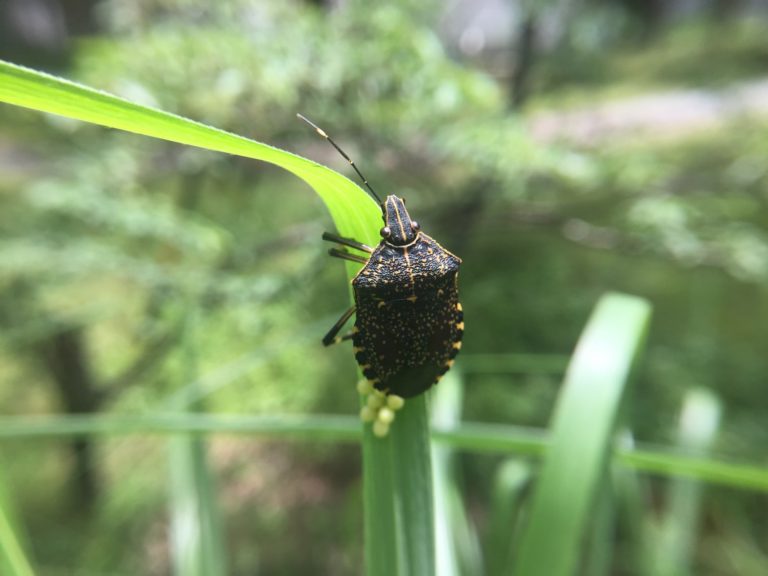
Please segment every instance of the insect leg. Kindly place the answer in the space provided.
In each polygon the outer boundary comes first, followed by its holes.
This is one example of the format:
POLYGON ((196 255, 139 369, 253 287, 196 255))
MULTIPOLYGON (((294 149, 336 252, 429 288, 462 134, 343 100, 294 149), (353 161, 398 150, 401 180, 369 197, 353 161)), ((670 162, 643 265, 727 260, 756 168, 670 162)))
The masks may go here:
POLYGON ((343 337, 337 337, 337 335, 341 329, 355 312, 356 308, 357 307, 353 306, 346 311, 345 311, 339 319, 324 337, 323 336, 322 342, 324 346, 328 346, 335 344, 352 336, 350 334, 343 337))
POLYGON ((344 335, 345 336, 337 337, 334 341, 341 342, 348 340, 351 340, 354 336, 355 332, 356 331, 352 330, 351 331, 344 335))
POLYGON ((321 239, 336 243, 368 253, 373 253, 373 248, 369 246, 351 239, 342 237, 332 233, 324 232, 321 239))
POLYGON ((345 250, 335 249, 337 248, 333 248, 328 251, 330 256, 336 257, 342 259, 349 260, 355 262, 363 263, 364 264, 368 262, 367 258, 351 253, 345 250))

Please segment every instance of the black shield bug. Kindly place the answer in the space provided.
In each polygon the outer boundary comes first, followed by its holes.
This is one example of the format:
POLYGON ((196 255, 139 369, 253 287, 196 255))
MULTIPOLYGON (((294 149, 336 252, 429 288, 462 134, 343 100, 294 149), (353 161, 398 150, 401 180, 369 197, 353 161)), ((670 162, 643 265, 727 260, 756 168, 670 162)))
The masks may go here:
POLYGON ((329 249, 329 255, 365 264, 352 281, 355 305, 346 311, 323 339, 326 346, 349 339, 353 342, 355 357, 369 384, 361 387, 361 392, 377 390, 369 400, 369 414, 362 410, 365 419, 392 420, 381 408, 396 408, 403 404, 399 398, 409 398, 423 393, 439 381, 450 368, 460 349, 464 328, 462 307, 458 299, 458 273, 461 260, 420 230, 418 223, 410 217, 402 198, 389 194, 383 203, 351 159, 324 131, 303 116, 297 115, 334 146, 352 166, 381 208, 384 225, 380 232, 382 239, 375 249, 355 240, 328 233, 323 234, 323 239, 342 246, 329 249), (342 328, 354 314, 355 318, 354 328, 347 335, 337 336, 342 328), (349 252, 347 248, 355 250, 362 254, 349 252))

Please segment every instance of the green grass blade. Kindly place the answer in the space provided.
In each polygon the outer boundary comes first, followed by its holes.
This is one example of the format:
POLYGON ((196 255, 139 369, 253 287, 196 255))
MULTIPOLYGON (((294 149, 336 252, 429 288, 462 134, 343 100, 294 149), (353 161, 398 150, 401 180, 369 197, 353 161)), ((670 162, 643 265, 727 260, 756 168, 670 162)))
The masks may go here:
MULTIPOLYGON (((686 478, 677 478, 672 480, 666 501, 668 506, 663 519, 648 550, 651 554, 652 568, 649 573, 659 576, 684 576, 691 573, 691 561, 695 548, 695 540, 699 531, 701 508, 702 485, 699 481, 686 478)), ((678 430, 678 443, 681 449, 696 453, 705 453, 714 441, 718 430, 721 413, 721 402, 710 392, 704 389, 693 389, 688 392, 685 397, 678 430)))
POLYGON ((170 439, 169 449, 170 493, 170 549, 175 576, 204 576, 204 555, 201 535, 203 522, 199 504, 199 497, 194 479, 196 465, 195 456, 196 448, 193 437, 189 435, 182 435, 170 439))
POLYGON ((392 446, 392 461, 388 464, 393 467, 395 484, 393 495, 395 499, 398 524, 401 565, 404 569, 402 573, 411 576, 433 576, 435 572, 435 553, 433 487, 430 447, 430 430, 427 403, 427 394, 406 401, 406 406, 399 412, 397 418, 390 431, 392 446))
POLYGON ((619 450, 618 457, 621 462, 638 470, 661 476, 671 476, 683 478, 691 478, 703 480, 709 483, 743 489, 768 492, 768 466, 763 466, 733 463, 717 459, 691 455, 672 449, 658 448, 654 450, 619 450))
POLYGON ((365 574, 368 576, 402 575, 406 572, 398 552, 401 547, 398 540, 399 529, 396 510, 394 470, 390 464, 394 462, 392 437, 381 439, 375 437, 370 429, 366 428, 363 433, 363 472, 365 574))
POLYGON ((226 573, 219 518, 215 500, 215 491, 207 465, 206 448, 203 437, 191 434, 171 438, 169 459, 171 478, 170 484, 171 496, 171 535, 174 572, 177 576, 222 576, 226 573))
POLYGON ((586 558, 582 573, 591 576, 606 576, 610 574, 614 555, 616 524, 616 512, 614 488, 614 483, 610 480, 606 480, 596 499, 591 526, 592 530, 589 536, 589 543, 585 550, 586 558))
MULTIPOLYGON (((169 447, 170 489, 171 543, 174 571, 177 576, 224 576, 227 572, 213 476, 208 466, 205 437, 201 435, 191 433, 172 438, 169 447)), ((195 305, 191 303, 185 320, 181 347, 184 369, 184 382, 192 382, 190 393, 195 394, 198 379, 195 305)), ((203 402, 188 403, 181 400, 177 408, 182 414, 186 412, 202 412, 204 408, 203 402)))
MULTIPOLYGON (((647 546, 648 510, 652 509, 652 501, 648 484, 648 479, 640 476, 634 468, 616 465, 613 472, 614 491, 616 502, 618 530, 624 535, 625 544, 616 552, 616 571, 635 571, 639 576, 649 574, 647 569, 649 558, 647 546)), ((629 429, 625 429, 620 432, 618 444, 622 450, 632 450, 634 446, 634 439, 629 429)))
MULTIPOLYGON (((482 548, 478 532, 465 507, 461 486, 455 484, 449 494, 448 502, 451 525, 454 536, 454 542, 456 546, 456 554, 458 558, 459 573, 463 576, 481 576, 486 574, 484 567, 482 548)), ((438 575, 443 573, 438 570, 438 575)))
POLYGON ((641 346, 650 316, 650 307, 646 302, 637 298, 610 293, 599 301, 579 342, 566 374, 565 383, 554 412, 551 443, 534 493, 528 522, 522 535, 513 573, 519 576, 569 576, 575 573, 580 561, 582 544, 597 491, 606 477, 606 466, 611 452, 613 435, 620 403, 631 366, 641 346))
POLYGON ((365 192, 345 177, 325 167, 285 151, 172 114, 137 104, 88 87, 0 60, 0 102, 2 102, 169 141, 268 162, 281 167, 306 181, 321 197, 330 211, 339 233, 356 238, 364 242, 378 241, 376 232, 380 226, 380 213, 376 205, 365 192))
POLYGON ((364 486, 365 565, 367 576, 430 576, 435 574, 435 562, 432 478, 430 455, 429 425, 425 395, 408 400, 385 438, 374 437, 370 426, 366 426, 362 438, 364 486))
POLYGON ((30 563, 26 556, 20 535, 21 531, 12 509, 10 495, 5 480, 0 467, 0 574, 7 574, 11 576, 33 576, 34 574, 30 563))
MULTIPOLYGON (((763 466, 731 462, 717 458, 692 455, 673 448, 649 446, 636 448, 621 447, 615 450, 615 456, 619 463, 639 471, 659 475, 701 479, 710 483, 737 488, 768 492, 768 467, 763 466)), ((493 424, 470 423, 464 422, 460 428, 453 430, 433 430, 433 437, 438 441, 448 443, 455 447, 474 452, 502 453, 537 456, 544 453, 549 443, 547 431, 531 428, 493 424)))
POLYGON ((25 555, 4 507, 0 507, 0 569, 0 573, 12 576, 33 576, 34 573, 25 555))
MULTIPOLYGON (((185 414, 154 413, 140 415, 40 416, 0 416, 0 440, 84 436, 112 436, 145 434, 160 435, 192 432, 259 436, 277 439, 316 442, 336 442, 359 443, 362 436, 358 419, 352 416, 326 415, 297 416, 289 414, 281 415, 185 414)), ((683 453, 677 449, 653 446, 635 448, 624 446, 616 449, 615 457, 622 466, 663 477, 668 476, 694 478, 713 484, 768 493, 768 467, 730 461, 721 457, 704 457, 683 453)), ((438 429, 431 431, 434 440, 468 452, 523 455, 536 457, 544 454, 548 444, 548 434, 543 430, 513 426, 465 422, 457 429, 438 429)))
POLYGON ((0 417, 0 440, 38 438, 54 439, 75 436, 113 436, 143 434, 157 434, 208 433, 249 435, 288 439, 359 443, 361 437, 359 418, 350 416, 326 415, 298 416, 292 414, 278 415, 234 415, 174 412, 133 415, 87 415, 21 416, 0 417))
MULTIPOLYGON (((440 576, 459 576, 460 572, 451 521, 450 500, 455 481, 452 461, 453 451, 450 447, 433 443, 431 448, 434 488, 434 502, 436 549, 436 568, 440 576)), ((433 425, 445 428, 456 428, 460 417, 462 390, 455 371, 447 374, 433 394, 433 399, 431 419, 433 425)))
POLYGON ((526 489, 531 481, 531 465, 519 459, 508 459, 500 464, 496 473, 491 498, 491 509, 489 510, 488 531, 485 544, 485 556, 488 576, 503 576, 509 573, 509 565, 511 561, 511 552, 519 535, 519 527, 526 489))
MULTIPOLYGON (((441 576, 470 576, 483 574, 482 557, 475 529, 467 517, 461 495, 461 488, 457 476, 455 450, 449 445, 433 443, 431 451, 434 480, 436 554, 436 571, 441 576)), ((432 425, 443 429, 456 428, 460 423, 463 400, 463 383, 460 372, 455 368, 440 381, 432 396, 432 425)))

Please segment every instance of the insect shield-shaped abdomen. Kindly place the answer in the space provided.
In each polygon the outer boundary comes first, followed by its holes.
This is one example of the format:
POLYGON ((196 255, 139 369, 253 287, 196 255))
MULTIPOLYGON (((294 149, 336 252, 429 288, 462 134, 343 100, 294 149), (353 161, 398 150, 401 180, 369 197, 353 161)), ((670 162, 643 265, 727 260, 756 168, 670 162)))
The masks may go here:
POLYGON ((356 358, 364 374, 378 391, 407 398, 421 394, 434 385, 451 366, 460 348, 463 331, 463 315, 458 299, 457 281, 460 259, 444 249, 434 240, 419 230, 418 224, 411 220, 403 201, 395 196, 388 196, 383 206, 384 226, 380 243, 353 281, 356 309, 355 329, 353 336, 356 358))

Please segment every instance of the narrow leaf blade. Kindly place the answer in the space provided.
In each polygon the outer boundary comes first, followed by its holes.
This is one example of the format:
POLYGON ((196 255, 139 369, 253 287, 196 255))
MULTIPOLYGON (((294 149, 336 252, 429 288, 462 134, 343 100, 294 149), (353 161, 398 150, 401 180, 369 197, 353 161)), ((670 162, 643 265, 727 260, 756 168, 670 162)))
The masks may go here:
POLYGON ((33 576, 34 572, 25 553, 21 531, 12 508, 6 481, 0 468, 0 573, 12 576, 33 576))
POLYGON ((612 440, 619 407, 631 366, 641 346, 650 316, 650 305, 641 299, 610 293, 600 300, 579 342, 569 367, 553 418, 552 439, 532 501, 529 521, 523 533, 513 573, 520 575, 568 576, 574 574, 579 563, 582 542, 598 488, 604 480, 606 464, 612 448, 612 440))
POLYGON ((321 197, 330 211, 339 232, 343 235, 355 237, 364 242, 376 241, 376 232, 381 214, 369 196, 347 178, 325 167, 304 158, 259 142, 221 130, 166 112, 137 104, 102 91, 0 60, 0 101, 15 105, 143 135, 220 152, 246 157, 275 164, 305 180, 321 197))

